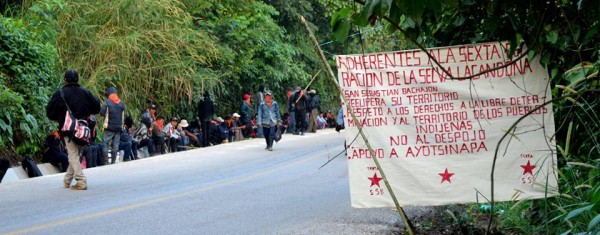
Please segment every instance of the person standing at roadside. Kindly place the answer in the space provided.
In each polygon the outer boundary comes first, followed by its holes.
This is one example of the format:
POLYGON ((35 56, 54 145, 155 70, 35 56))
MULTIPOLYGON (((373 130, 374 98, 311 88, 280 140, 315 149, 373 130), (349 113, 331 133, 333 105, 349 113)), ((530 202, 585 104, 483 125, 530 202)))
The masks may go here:
POLYGON ((201 130, 204 137, 202 146, 205 147, 210 145, 209 143, 210 133, 210 129, 212 118, 214 114, 215 109, 214 104, 208 92, 204 92, 204 98, 199 104, 199 114, 198 116, 201 122, 201 130))
MULTIPOLYGON (((258 108, 260 104, 264 101, 264 98, 265 86, 261 84, 259 87, 259 91, 255 94, 254 99, 255 108, 254 109, 254 113, 258 113, 258 108)), ((258 128, 257 130, 256 137, 259 138, 264 138, 264 136, 262 128, 258 128)))
POLYGON ((345 129, 344 115, 344 110, 343 108, 344 104, 342 101, 341 106, 338 112, 336 120, 336 125, 335 129, 338 133, 341 130, 345 129))
MULTIPOLYGON (((250 109, 251 101, 251 95, 247 94, 242 95, 243 101, 240 107, 240 119, 242 123, 246 128, 244 129, 242 133, 245 138, 249 138, 252 131, 252 129, 251 120, 254 114, 251 108, 250 109)), ((258 135, 258 130, 257 133, 258 135)))
POLYGON ((102 106, 99 114, 105 118, 103 126, 104 130, 103 146, 104 144, 103 153, 103 164, 106 165, 108 164, 108 153, 109 145, 111 148, 111 164, 115 163, 119 147, 122 130, 124 123, 125 105, 119 98, 117 94, 117 90, 114 86, 107 89, 106 94, 107 98, 102 106))
POLYGON ((259 128, 263 128, 267 145, 265 149, 269 151, 273 151, 272 148, 278 126, 281 125, 281 117, 279 109, 277 102, 273 100, 272 94, 269 90, 265 94, 265 99, 259 106, 258 112, 257 121, 259 128))
POLYGON ((312 133, 316 133, 317 129, 319 128, 319 124, 317 120, 319 116, 319 114, 318 110, 320 107, 320 98, 318 94, 317 95, 316 90, 313 89, 308 92, 310 98, 308 102, 308 110, 309 114, 308 123, 308 127, 307 131, 312 133))
MULTIPOLYGON (((63 127, 65 120, 65 114, 69 108, 73 116, 77 119, 84 119, 93 114, 97 114, 100 110, 100 103, 98 99, 92 95, 90 91, 84 88, 78 83, 79 77, 76 70, 66 70, 64 77, 65 86, 58 91, 54 93, 46 107, 46 112, 48 119, 59 122, 59 127, 63 127)), ((60 135, 64 138, 68 156, 69 165, 66 173, 63 179, 63 184, 65 188, 70 188, 74 190, 85 190, 88 188, 87 183, 87 179, 83 172, 79 159, 83 147, 76 144, 71 139, 73 133, 69 133, 61 132, 60 135), (76 182, 75 186, 70 186, 74 178, 76 182)))

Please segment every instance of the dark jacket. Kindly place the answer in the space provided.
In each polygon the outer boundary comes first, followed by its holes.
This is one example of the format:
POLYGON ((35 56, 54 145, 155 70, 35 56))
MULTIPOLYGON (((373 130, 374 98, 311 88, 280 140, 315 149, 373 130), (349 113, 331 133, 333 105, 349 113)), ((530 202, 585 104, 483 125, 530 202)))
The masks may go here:
POLYGON ((214 104, 208 93, 205 93, 204 98, 198 105, 199 113, 198 117, 199 117, 201 121, 205 122, 209 122, 211 121, 214 114, 215 109, 214 104))
POLYGON ((296 110, 303 110, 307 109, 308 103, 308 101, 306 95, 302 93, 304 91, 300 90, 298 91, 297 91, 292 94, 290 102, 292 103, 292 107, 296 110))
MULTIPOLYGON (((92 95, 90 91, 82 87, 76 83, 70 83, 61 88, 63 92, 65 100, 67 103, 73 114, 76 119, 84 119, 90 116, 90 115, 99 113, 100 109, 100 103, 98 99, 92 95)), ((54 93, 46 107, 46 112, 48 119, 59 122, 59 129, 63 126, 67 109, 67 107, 64 102, 59 91, 54 93)))
POLYGON ((50 163, 58 167, 61 172, 65 172, 69 164, 68 161, 68 155, 66 149, 62 145, 60 139, 53 135, 48 135, 45 140, 45 145, 47 149, 44 154, 42 160, 43 163, 50 163))
POLYGON ((242 122, 242 123, 246 125, 249 124, 253 116, 253 112, 247 102, 243 101, 240 108, 240 119, 242 122))
POLYGON ((102 106, 100 111, 100 115, 104 117, 106 116, 107 109, 108 111, 109 118, 108 120, 108 127, 105 129, 107 130, 115 132, 120 132, 123 126, 123 115, 125 110, 125 106, 123 102, 124 101, 122 101, 117 104, 112 101, 113 100, 107 99, 102 106))
POLYGON ((320 107, 320 99, 319 95, 315 94, 313 96, 312 94, 309 102, 308 109, 308 110, 317 109, 321 108, 320 107))

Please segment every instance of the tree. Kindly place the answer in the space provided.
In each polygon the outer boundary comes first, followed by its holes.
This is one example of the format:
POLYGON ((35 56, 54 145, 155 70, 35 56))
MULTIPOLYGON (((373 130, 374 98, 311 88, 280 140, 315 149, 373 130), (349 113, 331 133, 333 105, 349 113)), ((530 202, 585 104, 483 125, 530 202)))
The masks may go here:
POLYGON ((0 114, 0 155, 11 156, 13 161, 20 160, 14 155, 33 155, 42 150, 44 136, 51 130, 52 126, 46 117, 44 108, 51 92, 51 84, 57 81, 51 78, 57 56, 56 49, 50 44, 44 41, 42 37, 31 30, 28 25, 21 21, 0 17, 0 106, 3 110, 0 114))
MULTIPOLYGON (((283 85, 297 77, 308 76, 305 71, 300 70, 296 60, 297 54, 293 47, 288 41, 285 35, 286 31, 275 22, 272 17, 279 14, 274 8, 260 1, 237 1, 233 0, 217 1, 207 1, 202 6, 194 5, 192 14, 196 17, 197 30, 208 33, 217 40, 219 55, 211 62, 212 68, 220 74, 220 81, 223 89, 217 92, 218 106, 218 113, 230 113, 238 111, 242 96, 245 92, 252 94, 257 91, 260 84, 265 84, 270 89, 276 91, 283 90, 283 85)), ((277 96, 281 101, 281 96, 277 96)))
POLYGON ((58 13, 58 29, 61 33, 57 38, 57 45, 63 68, 76 68, 83 78, 82 82, 93 90, 98 97, 103 97, 105 89, 110 86, 118 87, 120 97, 127 103, 129 114, 135 116, 141 113, 149 102, 158 104, 159 112, 166 116, 188 114, 182 110, 192 111, 193 101, 199 97, 204 87, 214 85, 216 75, 209 69, 211 58, 217 55, 214 41, 205 33, 193 29, 193 17, 184 10, 184 6, 177 1, 163 0, 156 1, 151 0, 99 1, 77 0, 68 2, 66 7, 58 13))

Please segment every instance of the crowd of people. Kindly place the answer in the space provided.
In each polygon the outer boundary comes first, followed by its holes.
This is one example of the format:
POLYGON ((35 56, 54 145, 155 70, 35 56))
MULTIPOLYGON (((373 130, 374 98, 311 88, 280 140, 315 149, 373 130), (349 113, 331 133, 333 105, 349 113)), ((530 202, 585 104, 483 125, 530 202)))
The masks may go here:
POLYGON ((78 83, 79 79, 76 70, 68 70, 65 74, 65 86, 55 93, 46 108, 49 119, 58 122, 60 128, 64 123, 67 109, 76 119, 86 119, 91 132, 91 140, 89 145, 81 146, 70 141, 71 134, 56 130, 46 138, 47 151, 42 161, 52 163, 66 173, 64 181, 65 187, 81 190, 87 189, 87 183, 80 164, 88 168, 117 163, 117 153, 123 151, 123 162, 173 152, 228 143, 253 138, 264 138, 266 143, 265 150, 273 151, 273 143, 280 140, 283 134, 303 135, 307 132, 315 133, 319 129, 334 127, 338 130, 340 125, 332 111, 320 112, 320 98, 315 89, 307 91, 297 87, 293 90, 288 87, 287 94, 286 113, 280 115, 280 106, 273 98, 273 93, 261 85, 255 95, 243 94, 239 112, 222 116, 215 115, 215 106, 209 93, 205 92, 202 100, 198 106, 198 116, 190 120, 174 116, 167 119, 157 113, 157 105, 149 104, 137 123, 125 114, 126 105, 118 96, 118 90, 114 87, 108 88, 105 93, 105 99, 102 103, 78 83), (95 142, 99 130, 103 132, 102 143, 95 142), (98 125, 96 115, 103 117, 103 125, 98 125), (71 186, 73 179, 77 184, 71 186), (138 155, 139 151, 144 156, 138 155))

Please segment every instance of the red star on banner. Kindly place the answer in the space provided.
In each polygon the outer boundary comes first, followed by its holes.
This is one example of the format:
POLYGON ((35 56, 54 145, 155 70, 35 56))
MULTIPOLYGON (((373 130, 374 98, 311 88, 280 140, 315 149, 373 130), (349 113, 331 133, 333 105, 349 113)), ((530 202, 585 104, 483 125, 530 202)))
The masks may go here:
POLYGON ((530 160, 528 160, 527 165, 519 165, 524 169, 523 171, 523 175, 527 174, 528 173, 532 175, 533 175, 533 169, 537 167, 535 165, 530 165, 530 160))
POLYGON ((368 178, 371 182, 370 188, 371 187, 375 185, 378 185, 376 186, 380 187, 379 183, 383 178, 378 177, 377 174, 376 172, 373 177, 368 177, 368 178))
POLYGON ((444 173, 439 173, 439 174, 442 178, 441 183, 445 182, 443 181, 449 181, 447 182, 451 183, 451 179, 450 178, 456 173, 449 173, 447 168, 446 168, 444 173))

